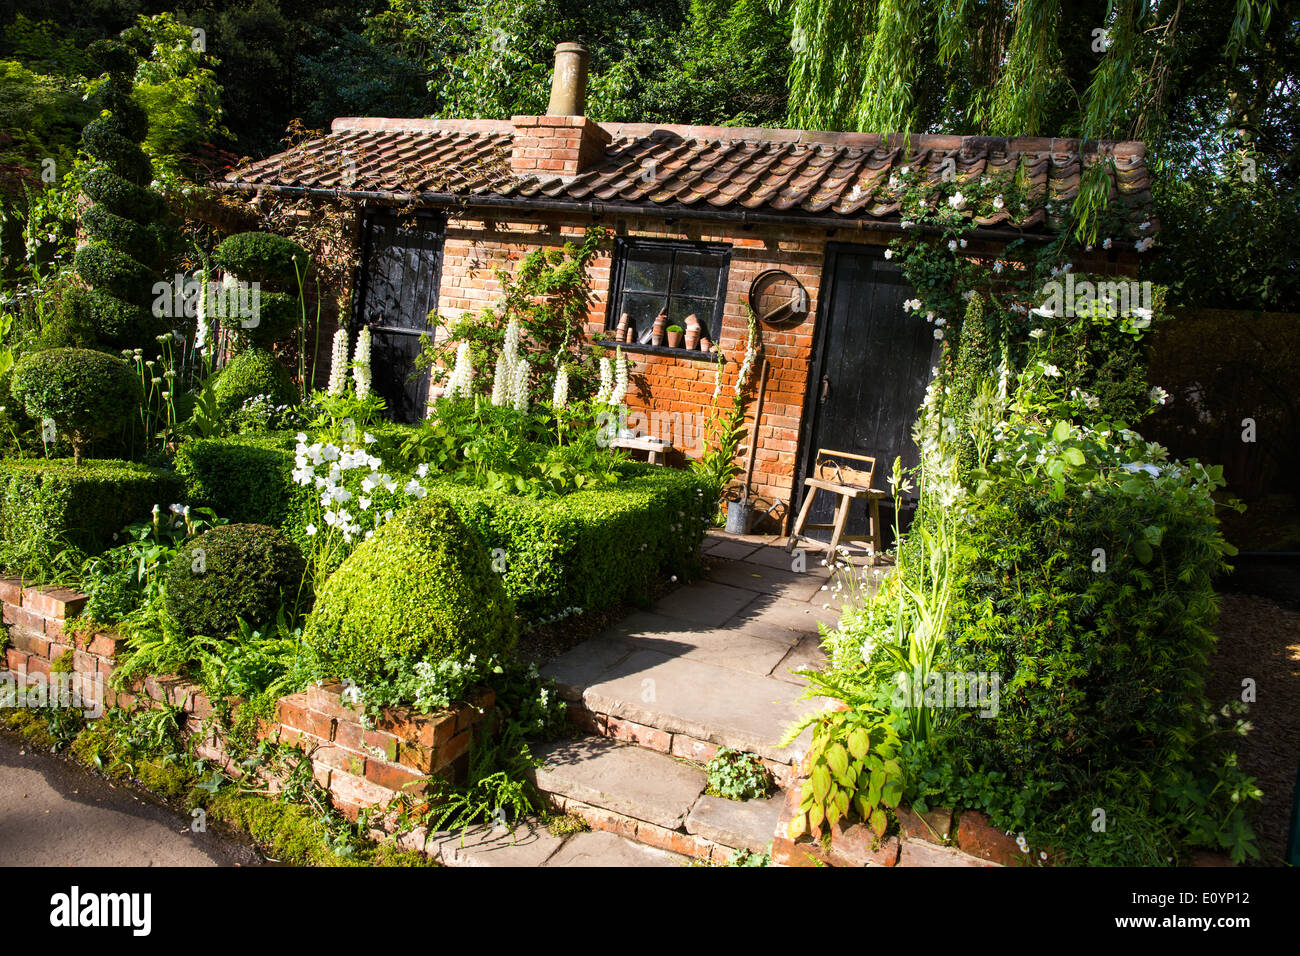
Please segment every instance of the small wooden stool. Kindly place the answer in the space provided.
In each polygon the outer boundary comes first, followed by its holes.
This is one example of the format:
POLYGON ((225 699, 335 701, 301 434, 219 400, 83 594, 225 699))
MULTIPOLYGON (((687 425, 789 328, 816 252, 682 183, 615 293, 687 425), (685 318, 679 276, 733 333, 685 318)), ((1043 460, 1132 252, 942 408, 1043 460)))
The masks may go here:
POLYGON ((629 450, 639 450, 647 452, 647 461, 652 464, 663 466, 666 462, 666 455, 673 447, 670 442, 649 436, 638 436, 624 437, 620 436, 610 442, 611 447, 629 450))
POLYGON ((826 449, 819 449, 813 476, 805 479, 806 496, 786 546, 787 553, 801 540, 825 548, 832 556, 841 541, 869 541, 872 565, 876 563, 881 550, 879 503, 886 491, 872 487, 876 458, 826 449), (806 524, 814 500, 821 490, 838 495, 833 524, 806 524), (866 535, 845 535, 845 528, 852 502, 862 498, 867 502, 869 527, 866 535), (831 530, 832 534, 828 545, 803 533, 808 529, 831 530), (839 463, 836 459, 845 459, 868 464, 867 469, 839 463))

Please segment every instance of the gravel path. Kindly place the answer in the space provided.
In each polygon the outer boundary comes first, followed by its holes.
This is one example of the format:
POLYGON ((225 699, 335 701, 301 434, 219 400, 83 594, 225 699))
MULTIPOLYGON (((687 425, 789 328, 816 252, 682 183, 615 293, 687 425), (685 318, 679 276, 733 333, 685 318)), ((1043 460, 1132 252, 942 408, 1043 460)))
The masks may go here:
POLYGON ((1221 595, 1221 616, 1217 629, 1220 639, 1218 652, 1212 661, 1213 672, 1209 689, 1211 699, 1217 706, 1241 696, 1243 678, 1254 678, 1258 696, 1247 717, 1255 729, 1237 746, 1244 769, 1255 778, 1264 795, 1255 824, 1264 864, 1279 865, 1284 851, 1300 758, 1300 612, 1289 610, 1266 598, 1245 594, 1221 595))

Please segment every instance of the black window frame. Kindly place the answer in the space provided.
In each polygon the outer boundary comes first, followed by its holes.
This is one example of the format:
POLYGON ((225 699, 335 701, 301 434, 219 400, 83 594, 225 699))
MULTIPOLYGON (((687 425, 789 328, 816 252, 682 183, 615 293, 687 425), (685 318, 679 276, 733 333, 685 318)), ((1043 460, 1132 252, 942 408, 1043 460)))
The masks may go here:
MULTIPOLYGON (((673 252, 669 275, 667 297, 671 303, 672 296, 673 273, 676 267, 676 255, 683 252, 713 255, 723 260, 719 271, 713 311, 704 322, 704 331, 712 342, 718 342, 721 335, 733 248, 731 244, 647 238, 617 237, 615 245, 615 253, 612 265, 605 328, 606 333, 613 333, 624 310, 623 303, 626 293, 626 271, 630 254, 643 250, 673 252)), ((607 344, 617 344, 628 350, 656 352, 707 358, 714 358, 700 351, 637 343, 615 343, 607 338, 607 344)), ((691 296, 682 298, 705 298, 691 296)))

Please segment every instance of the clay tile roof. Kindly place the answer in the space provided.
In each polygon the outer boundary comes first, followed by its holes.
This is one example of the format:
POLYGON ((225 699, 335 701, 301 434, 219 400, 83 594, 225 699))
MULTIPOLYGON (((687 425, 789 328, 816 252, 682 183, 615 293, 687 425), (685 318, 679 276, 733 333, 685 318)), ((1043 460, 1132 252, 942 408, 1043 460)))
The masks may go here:
POLYGON ((601 124, 611 140, 602 159, 576 176, 564 177, 548 173, 514 176, 509 169, 514 126, 508 121, 352 118, 335 120, 331 132, 227 174, 226 188, 307 189, 367 192, 407 198, 515 201, 660 207, 666 215, 689 218, 692 210, 760 214, 765 221, 831 220, 897 222, 900 206, 888 183, 893 172, 912 165, 935 183, 954 162, 959 178, 1012 174, 1019 168, 1028 181, 1036 205, 1026 219, 1013 223, 1005 210, 974 220, 976 227, 1010 227, 1033 233, 1051 233, 1060 227, 1060 214, 1047 201, 1067 203, 1077 195, 1084 168, 1102 159, 1110 159, 1111 198, 1118 198, 1133 235, 1139 222, 1151 219, 1150 180, 1143 143, 1050 138, 920 135, 906 141, 900 135, 640 124, 601 124))

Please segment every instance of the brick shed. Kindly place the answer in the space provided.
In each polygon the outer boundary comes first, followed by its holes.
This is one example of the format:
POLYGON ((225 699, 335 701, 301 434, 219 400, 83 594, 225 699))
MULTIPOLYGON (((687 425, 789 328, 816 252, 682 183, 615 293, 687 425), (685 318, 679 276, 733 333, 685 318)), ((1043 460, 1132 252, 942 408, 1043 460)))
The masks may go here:
MULTIPOLYGON (((769 366, 753 467, 752 495, 778 519, 796 508, 815 448, 832 447, 879 456, 886 470, 896 454, 911 460, 910 425, 939 352, 929 327, 900 308, 912 294, 898 266, 882 254, 901 230, 899 205, 885 188, 891 174, 905 166, 926 170, 936 181, 945 167, 961 176, 1014 171, 1022 163, 1041 205, 1016 228, 1003 212, 975 221, 968 252, 991 259, 1015 238, 1049 239, 1059 227, 1044 201, 1073 199, 1085 165, 1111 157, 1112 193, 1140 200, 1150 197, 1144 144, 1070 139, 878 134, 595 122, 583 115, 586 54, 577 43, 559 46, 549 115, 491 119, 336 118, 329 133, 229 173, 223 190, 356 204, 357 273, 352 297, 353 323, 370 324, 375 340, 375 384, 399 418, 410 420, 423 413, 428 381, 412 386, 408 376, 431 310, 445 320, 492 305, 498 294, 492 269, 537 247, 562 245, 596 223, 614 233, 590 270, 593 297, 585 331, 592 342, 610 342, 622 315, 628 314, 636 340, 621 347, 634 364, 628 407, 642 432, 675 427, 678 414, 687 427, 666 436, 688 457, 699 451, 690 426, 706 419, 715 392, 715 355, 652 343, 654 317, 663 308, 675 324, 695 314, 705 335, 733 361, 743 353, 749 300, 774 319, 761 325, 762 345, 769 366)), ((1132 275, 1136 255, 1116 247, 1079 264, 1089 272, 1132 275)), ((738 362, 730 361, 721 401, 727 400, 738 362)))

